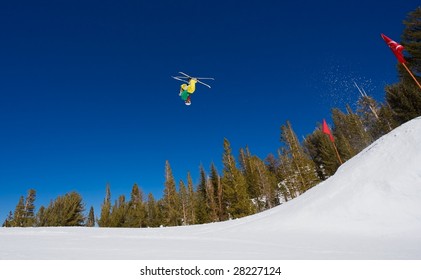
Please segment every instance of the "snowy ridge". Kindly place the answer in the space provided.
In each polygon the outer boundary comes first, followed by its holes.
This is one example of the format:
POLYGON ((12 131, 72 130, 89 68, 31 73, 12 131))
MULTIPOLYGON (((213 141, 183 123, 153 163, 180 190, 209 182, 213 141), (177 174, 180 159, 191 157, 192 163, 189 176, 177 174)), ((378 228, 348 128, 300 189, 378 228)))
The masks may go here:
POLYGON ((421 118, 416 118, 384 136, 347 162, 332 177, 293 200, 267 211, 248 217, 236 220, 212 224, 170 228, 142 229, 70 228, 0 228, 0 259, 421 259, 421 118))

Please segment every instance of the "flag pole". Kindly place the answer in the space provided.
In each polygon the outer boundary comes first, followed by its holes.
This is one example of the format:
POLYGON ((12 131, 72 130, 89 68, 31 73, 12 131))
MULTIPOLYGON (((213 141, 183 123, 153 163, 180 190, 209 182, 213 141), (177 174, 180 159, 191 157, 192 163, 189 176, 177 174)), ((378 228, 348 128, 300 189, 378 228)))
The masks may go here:
POLYGON ((341 159, 338 151, 336 146, 334 142, 332 142, 333 145, 338 159, 340 163, 341 166, 343 163, 341 159))
POLYGON ((405 68, 406 70, 414 80, 420 89, 421 89, 421 85, 420 84, 413 74, 410 70, 405 63, 401 63, 405 68))

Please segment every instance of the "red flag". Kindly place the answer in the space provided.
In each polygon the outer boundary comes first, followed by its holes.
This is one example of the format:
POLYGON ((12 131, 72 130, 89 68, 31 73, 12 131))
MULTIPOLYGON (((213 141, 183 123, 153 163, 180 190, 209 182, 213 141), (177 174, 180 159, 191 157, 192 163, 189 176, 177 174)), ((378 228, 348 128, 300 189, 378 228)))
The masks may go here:
POLYGON ((381 34, 382 37, 387 44, 391 49, 394 54, 397 58, 400 63, 406 63, 406 62, 402 53, 402 52, 404 49, 405 48, 401 45, 390 39, 390 38, 383 34, 381 34))
POLYGON ((328 135, 329 135, 330 141, 333 142, 334 142, 334 138, 325 120, 326 119, 323 119, 322 130, 322 132, 328 135))

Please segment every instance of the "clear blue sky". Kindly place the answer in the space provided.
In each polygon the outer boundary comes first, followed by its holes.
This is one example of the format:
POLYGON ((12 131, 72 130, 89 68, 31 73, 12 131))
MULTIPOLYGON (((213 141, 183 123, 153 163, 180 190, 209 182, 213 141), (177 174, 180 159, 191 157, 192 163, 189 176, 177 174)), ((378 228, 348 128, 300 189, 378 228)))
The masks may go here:
POLYGON ((351 83, 355 80, 380 102, 384 100, 384 85, 396 82, 396 60, 381 38, 380 32, 399 42, 404 18, 418 6, 418 1, 377 1, 373 0, 335 1, 131 1, 72 1, 3 1, 0 6, 0 223, 4 221, 9 211, 14 209, 20 197, 31 188, 37 189, 36 209, 70 190, 82 194, 87 209, 94 205, 97 216, 104 197, 106 182, 110 183, 113 200, 122 194, 129 196, 133 184, 137 182, 146 194, 151 192, 159 199, 163 192, 165 160, 169 160, 177 182, 191 172, 197 184, 200 163, 208 170, 212 161, 221 170, 224 137, 231 142, 234 153, 248 145, 252 153, 264 158, 279 148, 280 126, 290 120, 299 137, 309 134, 323 118, 330 119, 330 109, 356 103, 358 93, 351 83), (215 77, 211 89, 198 85, 189 108, 178 97, 179 82, 171 79, 180 70, 192 75, 215 77))

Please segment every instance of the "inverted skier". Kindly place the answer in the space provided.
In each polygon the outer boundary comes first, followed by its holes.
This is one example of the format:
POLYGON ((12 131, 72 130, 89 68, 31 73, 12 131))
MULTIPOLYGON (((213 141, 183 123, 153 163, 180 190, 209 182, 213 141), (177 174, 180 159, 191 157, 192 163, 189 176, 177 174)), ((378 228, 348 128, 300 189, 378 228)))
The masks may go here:
POLYGON ((206 84, 200 80, 214 80, 214 78, 198 78, 190 76, 182 72, 178 72, 183 76, 173 76, 171 77, 175 79, 184 82, 180 87, 179 95, 186 105, 191 105, 191 96, 195 91, 196 87, 196 83, 199 83, 211 89, 210 85, 206 84))
POLYGON ((184 101, 186 105, 191 105, 191 96, 194 92, 196 87, 197 79, 193 78, 189 78, 188 83, 189 84, 182 84, 180 88, 180 92, 179 95, 180 95, 182 100, 184 101))

